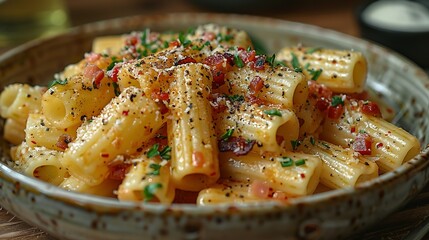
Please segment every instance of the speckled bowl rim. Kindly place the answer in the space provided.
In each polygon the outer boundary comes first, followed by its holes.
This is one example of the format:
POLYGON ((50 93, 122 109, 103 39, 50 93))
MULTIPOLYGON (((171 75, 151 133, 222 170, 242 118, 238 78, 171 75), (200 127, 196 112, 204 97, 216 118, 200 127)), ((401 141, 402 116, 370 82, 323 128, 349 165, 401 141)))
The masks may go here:
MULTIPOLYGON (((289 200, 286 204, 275 202, 267 202, 247 204, 223 204, 201 207, 194 204, 178 204, 166 205, 151 203, 120 202, 116 199, 96 196, 67 191, 36 179, 28 177, 15 171, 0 161, 0 177, 12 183, 19 184, 19 188, 24 188, 31 192, 42 194, 49 198, 55 199, 63 203, 95 210, 99 212, 118 212, 122 210, 142 211, 155 214, 168 212, 172 213, 184 213, 197 216, 225 213, 234 208, 242 212, 250 212, 254 214, 276 212, 288 209, 291 205, 308 204, 313 204, 332 201, 332 199, 358 194, 362 194, 389 182, 394 182, 398 180, 404 175, 411 175, 429 167, 429 161, 425 161, 429 153, 429 144, 417 156, 392 172, 386 173, 375 179, 363 183, 355 187, 333 190, 304 197, 289 200)), ((97 26, 108 24, 116 25, 123 21, 126 21, 165 17, 179 17, 183 16, 190 17, 223 19, 227 18, 238 19, 243 22, 273 22, 277 24, 282 24, 302 35, 314 36, 318 33, 324 32, 320 37, 324 40, 332 41, 340 39, 351 46, 370 46, 373 51, 382 52, 389 55, 390 61, 400 62, 408 67, 423 84, 429 84, 429 78, 423 70, 406 58, 388 49, 358 38, 328 29, 306 24, 277 19, 245 15, 231 14, 196 13, 172 13, 170 14, 157 14, 145 16, 137 16, 101 21, 74 28, 69 31, 58 36, 30 41, 7 52, 0 56, 0 64, 15 55, 42 44, 46 41, 62 36, 72 36, 86 29, 97 29, 97 26), (305 32, 302 32, 301 28, 305 28, 305 32)))

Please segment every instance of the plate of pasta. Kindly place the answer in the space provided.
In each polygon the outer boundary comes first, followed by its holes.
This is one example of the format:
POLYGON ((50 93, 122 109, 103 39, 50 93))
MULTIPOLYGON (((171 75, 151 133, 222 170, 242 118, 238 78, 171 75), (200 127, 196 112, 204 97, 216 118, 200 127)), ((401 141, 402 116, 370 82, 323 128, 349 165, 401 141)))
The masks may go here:
POLYGON ((239 236, 251 239, 269 238, 330 239, 347 237, 383 218, 413 197, 428 182, 429 104, 429 80, 425 72, 398 54, 360 39, 313 26, 273 19, 237 15, 181 13, 149 16, 138 16, 89 24, 52 38, 32 41, 5 54, 0 58, 1 93, 0 98, 2 160, 0 164, 0 204, 24 220, 45 230, 54 236, 69 239, 135 239, 140 238, 233 239, 239 236))

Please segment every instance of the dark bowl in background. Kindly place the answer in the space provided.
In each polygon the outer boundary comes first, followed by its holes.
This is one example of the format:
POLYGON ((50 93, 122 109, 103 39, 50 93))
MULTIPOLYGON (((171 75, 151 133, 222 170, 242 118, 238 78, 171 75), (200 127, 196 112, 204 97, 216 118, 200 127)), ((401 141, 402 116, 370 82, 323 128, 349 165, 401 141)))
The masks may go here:
MULTIPOLYGON (((390 29, 377 26, 367 22, 362 13, 375 1, 368 1, 360 6, 357 10, 357 17, 361 35, 364 38, 375 42, 385 46, 394 50, 405 56, 416 63, 423 68, 429 69, 429 30, 425 31, 407 31, 390 29)), ((422 6, 429 8, 429 1, 422 1, 414 1, 422 4, 422 6)))

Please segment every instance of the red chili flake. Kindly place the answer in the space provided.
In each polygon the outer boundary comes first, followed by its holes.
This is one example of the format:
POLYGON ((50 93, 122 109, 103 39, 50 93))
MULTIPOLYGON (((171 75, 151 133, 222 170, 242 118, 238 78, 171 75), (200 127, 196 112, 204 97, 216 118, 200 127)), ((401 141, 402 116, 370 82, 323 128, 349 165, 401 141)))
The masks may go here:
POLYGON ((351 133, 355 133, 356 131, 356 127, 354 126, 352 126, 350 130, 351 133))
POLYGON ((336 105, 338 106, 333 107, 335 106, 329 106, 328 108, 328 112, 327 114, 328 118, 335 119, 339 119, 343 113, 344 109, 342 105, 336 105))
POLYGON ((197 62, 194 58, 187 56, 185 58, 181 59, 176 62, 175 63, 174 65, 176 66, 189 63, 195 63, 197 62))
POLYGON ((200 168, 204 166, 205 160, 203 153, 199 151, 194 151, 192 155, 192 165, 195 167, 200 168))
POLYGON ((112 166, 109 167, 110 173, 108 178, 114 180, 120 180, 120 181, 124 179, 126 174, 128 171, 130 165, 128 164, 121 164, 112 166))
POLYGON ((63 150, 67 149, 69 143, 72 142, 72 137, 70 135, 66 134, 61 134, 63 135, 60 135, 57 141, 56 146, 61 149, 63 150))
POLYGON ((171 41, 169 44, 169 47, 179 47, 180 46, 180 42, 177 40, 173 40, 175 41, 171 41))
POLYGON ((122 115, 124 116, 128 116, 129 112, 129 110, 124 111, 126 110, 122 111, 122 115))
POLYGON ((107 153, 103 153, 102 152, 101 157, 106 158, 110 157, 109 156, 109 154, 107 153))
POLYGON ((257 94, 264 86, 264 82, 261 77, 257 76, 255 76, 251 81, 249 85, 250 94, 253 95, 257 94))
POLYGON ((356 152, 358 152, 363 155, 369 155, 371 154, 371 150, 372 140, 371 136, 365 133, 359 133, 355 139, 353 143, 353 150, 356 152))
POLYGON ((265 68, 265 63, 266 59, 265 56, 256 56, 254 61, 252 65, 251 66, 252 69, 257 70, 264 70, 265 68))
POLYGON ((219 151, 224 152, 228 151, 232 151, 235 155, 239 156, 242 155, 246 155, 253 147, 255 143, 255 140, 246 140, 240 137, 231 137, 227 140, 221 140, 218 145, 219 147, 219 151))
POLYGON ((166 101, 169 100, 169 94, 165 92, 157 91, 156 92, 152 92, 151 94, 151 98, 154 100, 166 101))
POLYGON ((37 144, 36 141, 32 140, 31 143, 36 145, 37 144))
POLYGON ((301 178, 305 178, 307 176, 303 173, 301 173, 300 176, 301 178))
POLYGON ((376 148, 378 149, 382 147, 383 147, 383 143, 379 142, 376 144, 376 148))
POLYGON ((381 117, 381 112, 379 107, 376 103, 372 102, 364 103, 360 102, 361 104, 361 112, 364 114, 376 117, 381 117))

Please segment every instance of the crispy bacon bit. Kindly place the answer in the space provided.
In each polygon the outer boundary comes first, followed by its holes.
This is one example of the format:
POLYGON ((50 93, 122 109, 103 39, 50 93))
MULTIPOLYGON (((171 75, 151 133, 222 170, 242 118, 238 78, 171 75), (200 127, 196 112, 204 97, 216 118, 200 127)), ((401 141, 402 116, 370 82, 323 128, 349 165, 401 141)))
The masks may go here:
POLYGON ((197 62, 194 58, 187 56, 185 58, 181 59, 176 62, 175 63, 174 65, 176 66, 189 63, 195 63, 197 62))
POLYGON ((85 78, 92 80, 93 84, 97 87, 99 87, 100 84, 102 79, 104 78, 104 71, 97 67, 96 65, 92 64, 88 64, 85 68, 83 74, 85 78))
POLYGON ((361 107, 360 109, 362 113, 368 115, 376 117, 380 117, 382 116, 381 113, 379 106, 376 103, 372 102, 362 103, 364 102, 360 101, 361 107))
POLYGON ((63 150, 67 149, 69 143, 72 142, 72 137, 70 135, 66 134, 61 134, 63 135, 60 135, 56 144, 57 147, 63 150))
POLYGON ((232 65, 232 60, 229 55, 227 55, 218 53, 208 57, 203 60, 203 63, 209 66, 210 66, 212 72, 213 80, 213 88, 217 88, 224 84, 225 82, 225 73, 228 72, 232 65))
POLYGON ((194 167, 200 168, 204 166, 205 160, 203 153, 199 151, 195 151, 194 153, 193 151, 192 158, 192 163, 194 167))
POLYGON ((218 93, 214 93, 210 95, 210 102, 213 109, 215 113, 220 113, 225 111, 229 108, 226 105, 225 101, 225 97, 218 93))
POLYGON ((360 100, 364 100, 368 99, 368 93, 367 91, 363 91, 359 93, 348 93, 346 96, 346 98, 350 100, 353 99, 360 100))
POLYGON ((157 102, 156 102, 160 110, 160 113, 163 114, 167 113, 169 110, 167 106, 161 101, 157 102))
POLYGON ((384 146, 385 145, 381 142, 378 142, 376 145, 377 150, 378 149, 384 146))
POLYGON ((271 190, 270 185, 266 182, 265 182, 258 180, 254 180, 250 186, 249 189, 249 194, 255 197, 260 198, 268 198, 271 190))
POLYGON ((228 151, 232 151, 235 155, 239 156, 242 155, 246 155, 253 147, 255 143, 255 140, 246 140, 240 137, 231 137, 227 140, 221 140, 218 145, 219 147, 219 151, 224 152, 228 151))
POLYGON ((261 77, 257 76, 255 76, 251 81, 249 85, 250 94, 253 95, 257 94, 264 86, 264 82, 261 77))
POLYGON ((324 111, 330 106, 330 104, 329 100, 325 99, 326 98, 321 98, 316 101, 316 108, 321 111, 323 112, 324 111))
POLYGON ((357 132, 356 131, 356 127, 355 126, 351 126, 350 132, 353 133, 357 132))
POLYGON ((328 112, 327 114, 328 118, 335 119, 339 119, 343 113, 344 112, 344 108, 343 105, 339 105, 335 106, 329 106, 328 108, 328 112))
POLYGON ((254 62, 251 66, 252 69, 257 70, 264 70, 265 66, 265 62, 266 60, 265 56, 256 56, 254 62))
POLYGON ((130 165, 128 164, 119 164, 117 165, 111 166, 109 167, 110 171, 110 173, 108 178, 114 180, 122 180, 124 179, 130 165))
POLYGON ((261 105, 266 105, 267 103, 262 99, 252 95, 248 94, 246 96, 246 101, 247 101, 252 104, 256 104, 260 106, 261 105))
POLYGON ((110 157, 109 156, 109 154, 107 153, 101 153, 101 157, 106 158, 110 157))
POLYGON ((128 36, 125 40, 125 45, 128 46, 135 45, 137 44, 139 40, 137 36, 133 35, 128 36))
POLYGON ((369 155, 371 154, 371 150, 372 140, 371 136, 366 133, 359 133, 355 139, 355 140, 353 143, 353 150, 356 152, 358 152, 363 155, 369 155))
POLYGON ((101 54, 92 52, 91 53, 85 54, 85 58, 88 64, 89 63, 94 63, 101 58, 101 54))
POLYGON ((245 51, 245 50, 243 51, 239 51, 239 53, 238 54, 242 61, 246 64, 255 60, 256 54, 254 50, 249 51, 245 51))
POLYGON ((113 69, 107 72, 108 77, 112 79, 113 82, 118 82, 118 75, 120 68, 121 70, 122 65, 121 63, 117 63, 113 68, 113 69))
POLYGON ((333 92, 328 88, 325 85, 317 83, 316 81, 308 81, 309 91, 309 95, 316 99, 319 98, 331 99, 332 97, 333 92))
POLYGON ((216 35, 212 32, 205 32, 202 37, 203 40, 206 41, 211 41, 215 39, 216 37, 216 35))
POLYGON ((180 42, 177 40, 173 40, 175 41, 171 41, 169 44, 170 49, 171 48, 174 47, 179 47, 180 46, 180 42))

